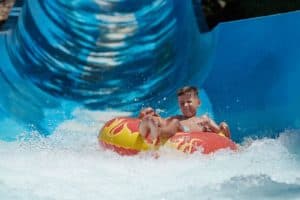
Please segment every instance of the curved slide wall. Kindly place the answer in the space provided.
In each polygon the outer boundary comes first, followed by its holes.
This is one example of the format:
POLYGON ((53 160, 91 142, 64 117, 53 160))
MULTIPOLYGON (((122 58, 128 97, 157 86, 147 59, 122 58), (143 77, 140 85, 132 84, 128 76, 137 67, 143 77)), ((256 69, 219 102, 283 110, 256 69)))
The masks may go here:
POLYGON ((165 115, 177 113, 176 98, 172 97, 177 87, 189 84, 197 85, 202 88, 203 107, 201 111, 210 113, 217 121, 226 120, 231 126, 234 140, 239 141, 246 136, 274 136, 285 128, 299 128, 299 112, 297 86, 299 82, 297 78, 299 74, 297 55, 299 51, 298 25, 295 19, 299 18, 299 12, 221 24, 211 32, 205 33, 197 29, 191 3, 184 1, 140 1, 128 6, 116 1, 89 1, 83 0, 73 4, 68 1, 52 1, 48 2, 32 1, 25 3, 16 28, 6 35, 1 35, 1 61, 0 65, 1 75, 0 83, 3 92, 0 96, 1 106, 1 139, 7 140, 16 138, 22 131, 24 127, 38 130, 42 134, 49 134, 55 125, 68 118, 71 110, 78 105, 94 109, 116 109, 135 112, 142 106, 152 106, 165 110, 165 115))
POLYGON ((106 0, 102 1, 86 0, 73 1, 63 0, 43 1, 33 0, 25 2, 15 28, 1 37, 0 48, 1 53, 0 73, 0 83, 3 87, 3 94, 0 98, 1 124, 1 138, 8 138, 13 139, 21 133, 24 128, 44 134, 51 134, 56 125, 70 117, 70 113, 74 108, 79 106, 95 110, 116 110, 136 112, 143 106, 154 106, 164 111, 163 115, 168 115, 177 111, 176 100, 173 96, 177 88, 191 81, 196 80, 193 84, 200 85, 209 69, 208 61, 212 51, 211 38, 198 29, 194 15, 192 3, 184 1, 164 0, 146 1, 116 1, 106 0))
POLYGON ((213 31, 216 39, 216 46, 214 54, 213 67, 203 86, 206 90, 213 106, 215 118, 219 120, 227 120, 231 126, 233 133, 233 137, 238 140, 247 135, 251 135, 260 137, 265 136, 273 136, 287 129, 298 129, 300 126, 300 59, 300 12, 289 13, 221 24, 213 31))

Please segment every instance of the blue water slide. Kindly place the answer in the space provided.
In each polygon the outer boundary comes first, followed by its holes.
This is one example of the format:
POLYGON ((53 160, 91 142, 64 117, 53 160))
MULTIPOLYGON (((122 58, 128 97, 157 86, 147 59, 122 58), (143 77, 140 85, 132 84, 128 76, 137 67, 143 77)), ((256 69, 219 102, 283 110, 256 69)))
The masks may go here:
POLYGON ((10 30, 1 35, 0 49, 2 53, 0 67, 1 75, 1 84, 4 92, 0 99, 2 123, 5 130, 1 131, 1 138, 6 139, 8 134, 12 139, 19 135, 24 126, 45 135, 50 134, 57 124, 69 116, 69 111, 76 106, 82 106, 89 109, 98 110, 114 109, 136 113, 143 106, 155 106, 165 111, 165 116, 176 111, 176 100, 173 96, 177 88, 194 78, 200 84, 204 79, 203 75, 208 73, 207 63, 212 50, 209 37, 201 37, 194 15, 192 2, 167 0, 143 1, 103 1, 85 0, 73 1, 63 0, 43 1, 33 0, 25 1, 16 25, 10 30), (7 121, 14 125, 6 127, 7 121), (16 130, 8 127, 22 127, 16 130))
POLYGON ((298 58, 299 46, 299 24, 296 20, 300 14, 296 12, 221 24, 208 33, 203 19, 199 28, 197 25, 192 2, 173 0, 116 1, 106 0, 101 1, 87 0, 70 1, 64 0, 42 1, 25 1, 16 25, 9 31, 0 34, 0 83, 2 90, 0 97, 0 139, 13 140, 26 131, 33 130, 43 135, 50 134, 57 125, 70 117, 71 110, 79 106, 94 110, 114 109, 136 113, 142 106, 152 106, 161 110, 163 116, 178 113, 175 91, 179 87, 191 84, 201 88, 202 107, 199 113, 207 112, 217 121, 227 121, 231 127, 233 139, 238 142, 247 136, 274 136, 285 129, 299 128, 299 92, 297 93, 298 58))
POLYGON ((203 85, 213 106, 213 111, 214 115, 217 120, 226 120, 231 126, 233 136, 237 141, 247 135, 260 136, 273 136, 287 129, 298 129, 300 126, 300 78, 300 11, 283 14, 262 17, 220 24, 212 32, 216 41, 215 49, 212 68, 203 85))

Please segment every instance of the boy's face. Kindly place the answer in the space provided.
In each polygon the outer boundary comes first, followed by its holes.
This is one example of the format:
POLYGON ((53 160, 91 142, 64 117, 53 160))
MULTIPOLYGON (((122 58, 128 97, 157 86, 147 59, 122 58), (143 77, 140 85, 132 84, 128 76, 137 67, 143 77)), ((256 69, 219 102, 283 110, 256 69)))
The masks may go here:
POLYGON ((183 115, 186 117, 191 117, 196 116, 197 110, 200 104, 200 101, 198 97, 193 93, 195 92, 187 92, 180 96, 178 96, 178 100, 179 106, 183 115))

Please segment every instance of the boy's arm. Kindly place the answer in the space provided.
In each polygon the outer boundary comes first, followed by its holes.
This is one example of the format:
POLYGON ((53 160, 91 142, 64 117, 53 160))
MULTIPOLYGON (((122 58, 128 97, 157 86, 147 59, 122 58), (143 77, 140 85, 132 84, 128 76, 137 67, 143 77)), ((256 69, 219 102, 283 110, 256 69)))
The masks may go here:
POLYGON ((219 124, 218 126, 215 121, 210 118, 206 115, 204 115, 199 119, 201 120, 200 124, 206 127, 212 131, 213 132, 217 133, 221 131, 220 126, 219 128, 219 124))
POLYGON ((223 122, 220 123, 220 125, 217 125, 216 122, 207 116, 203 116, 203 121, 206 121, 206 125, 211 131, 216 133, 219 134, 223 135, 229 138, 230 138, 230 131, 228 126, 227 123, 223 122))

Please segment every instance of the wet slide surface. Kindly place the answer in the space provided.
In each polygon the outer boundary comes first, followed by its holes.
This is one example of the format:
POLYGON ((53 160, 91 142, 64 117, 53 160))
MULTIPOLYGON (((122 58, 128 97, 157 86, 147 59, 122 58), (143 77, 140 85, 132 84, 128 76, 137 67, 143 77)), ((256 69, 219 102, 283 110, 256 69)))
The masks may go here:
MULTIPOLYGON (((286 128, 299 129, 299 107, 298 76, 299 28, 299 22, 295 19, 299 18, 299 12, 232 22, 221 24, 208 34, 198 30, 191 4, 168 1, 143 2, 131 4, 129 9, 119 2, 108 2, 104 4, 84 1, 74 4, 63 1, 43 2, 33 1, 24 5, 17 24, 10 32, 1 35, 1 85, 4 91, 1 100, 2 117, 26 129, 30 126, 43 134, 49 134, 63 119, 67 119, 71 110, 78 105, 94 110, 112 109, 136 113, 142 106, 152 106, 160 110, 163 116, 178 113, 175 92, 178 87, 189 84, 196 85, 202 90, 201 95, 203 104, 199 114, 207 112, 218 121, 226 120, 231 126, 233 139, 240 141, 246 136, 275 136, 286 128), (59 9, 67 11, 65 13, 56 13, 59 9), (157 17, 155 23, 150 19, 157 17)), ((13 138, 18 135, 19 129, 5 133, 13 138)))
POLYGON ((0 36, 0 199, 10 200, 89 199, 180 199, 288 199, 295 200, 300 198, 300 187, 299 114, 299 66, 299 12, 222 24, 208 34, 197 30, 191 5, 186 1, 139 1, 125 6, 124 1, 37 1, 26 1, 15 29, 0 36), (160 158, 154 159, 150 152, 133 157, 123 157, 99 147, 97 140, 98 132, 105 122, 116 116, 133 115, 142 106, 150 105, 160 109, 162 116, 178 113, 175 95, 176 88, 188 84, 200 86, 203 104, 199 114, 207 112, 217 121, 226 120, 231 126, 233 139, 240 144, 238 153, 226 150, 205 156, 199 153, 186 155, 163 148, 158 151, 160 158))

